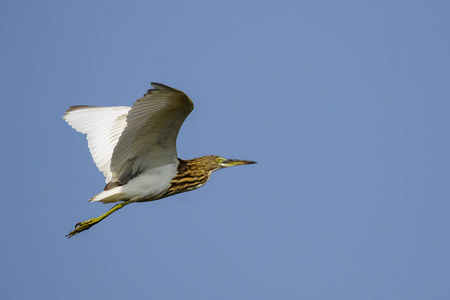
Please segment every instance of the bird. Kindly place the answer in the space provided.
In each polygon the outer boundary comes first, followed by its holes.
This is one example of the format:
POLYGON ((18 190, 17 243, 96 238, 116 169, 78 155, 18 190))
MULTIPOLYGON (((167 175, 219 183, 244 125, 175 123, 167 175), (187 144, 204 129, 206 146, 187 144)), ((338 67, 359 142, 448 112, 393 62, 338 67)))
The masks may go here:
POLYGON ((177 194, 194 190, 201 187, 209 180, 212 173, 220 169, 240 165, 254 164, 257 162, 248 160, 228 159, 214 155, 209 155, 187 160, 180 159, 177 155, 176 140, 181 126, 194 107, 192 100, 183 92, 159 83, 152 82, 149 90, 130 107, 124 106, 105 107, 80 105, 70 107, 63 116, 64 120, 78 132, 85 134, 92 157, 100 172, 104 173, 106 185, 103 191, 91 198, 89 202, 118 203, 101 216, 77 223, 74 230, 65 236, 69 238, 92 227, 116 211, 131 203, 152 201, 164 198, 177 194))

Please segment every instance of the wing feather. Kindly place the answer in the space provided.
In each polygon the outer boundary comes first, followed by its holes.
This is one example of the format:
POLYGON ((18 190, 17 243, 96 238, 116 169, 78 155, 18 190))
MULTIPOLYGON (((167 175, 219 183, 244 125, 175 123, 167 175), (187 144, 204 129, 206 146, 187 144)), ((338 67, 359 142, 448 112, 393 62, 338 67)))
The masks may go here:
POLYGON ((112 180, 124 184, 141 172, 172 163, 177 164, 177 160, 176 141, 178 133, 185 119, 193 109, 193 103, 185 93, 161 84, 152 83, 153 89, 149 90, 144 96, 136 101, 126 117, 127 125, 120 136, 112 155, 111 164, 112 180))
POLYGON ((77 131, 87 135, 86 137, 91 154, 96 165, 106 178, 106 183, 110 182, 112 178, 110 167, 113 150, 117 143, 121 134, 127 125, 126 121, 126 117, 131 107, 105 107, 83 106, 71 106, 66 112, 63 118, 77 131))

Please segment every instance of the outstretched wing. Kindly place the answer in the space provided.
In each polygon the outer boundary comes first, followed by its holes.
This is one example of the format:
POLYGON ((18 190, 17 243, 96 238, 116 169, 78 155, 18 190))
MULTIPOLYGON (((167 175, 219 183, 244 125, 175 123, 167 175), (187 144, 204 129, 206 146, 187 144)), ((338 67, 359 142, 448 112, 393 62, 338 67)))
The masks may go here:
POLYGON ((185 119, 193 109, 193 103, 185 93, 167 86, 156 83, 150 83, 155 88, 148 90, 144 97, 137 100, 128 113, 126 118, 127 126, 123 131, 113 152, 110 167, 112 174, 112 181, 124 184, 141 172, 172 163, 177 164, 177 160, 176 141, 178 133, 185 119))
POLYGON ((105 107, 83 106, 71 106, 66 112, 63 118, 71 126, 77 131, 87 135, 87 139, 89 148, 94 161, 98 168, 103 173, 106 178, 106 183, 110 182, 112 178, 112 174, 110 169, 111 159, 115 147, 123 130, 127 127, 126 117, 131 107, 105 107))

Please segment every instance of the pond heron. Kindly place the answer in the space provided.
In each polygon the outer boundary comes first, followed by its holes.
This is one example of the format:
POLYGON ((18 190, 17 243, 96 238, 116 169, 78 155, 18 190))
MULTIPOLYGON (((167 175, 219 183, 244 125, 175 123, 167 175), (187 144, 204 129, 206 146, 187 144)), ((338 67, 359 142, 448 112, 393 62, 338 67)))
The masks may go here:
POLYGON ((185 93, 162 84, 151 83, 153 89, 148 90, 144 96, 136 101, 132 107, 119 106, 115 107, 71 106, 62 118, 77 131, 87 135, 88 145, 94 161, 96 165, 106 178, 106 185, 103 191, 89 200, 93 202, 112 203, 120 202, 101 216, 76 224, 75 229, 68 234, 69 238, 93 226, 114 212, 133 202, 143 202, 156 200, 196 189, 204 185, 209 179, 212 172, 224 168, 239 165, 254 164, 254 161, 230 159, 212 155, 186 160, 177 158, 176 141, 178 133, 185 119, 193 109, 193 102, 185 93))

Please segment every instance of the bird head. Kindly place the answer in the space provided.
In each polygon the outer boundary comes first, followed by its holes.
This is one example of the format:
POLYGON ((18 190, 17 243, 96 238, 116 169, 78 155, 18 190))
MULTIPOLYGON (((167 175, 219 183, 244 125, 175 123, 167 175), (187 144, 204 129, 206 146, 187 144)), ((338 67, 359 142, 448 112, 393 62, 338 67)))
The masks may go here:
POLYGON ((253 164, 257 163, 254 161, 244 160, 232 159, 228 159, 218 156, 213 155, 210 155, 202 157, 202 159, 204 163, 211 171, 215 171, 220 169, 239 165, 253 164))

